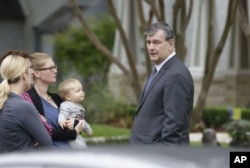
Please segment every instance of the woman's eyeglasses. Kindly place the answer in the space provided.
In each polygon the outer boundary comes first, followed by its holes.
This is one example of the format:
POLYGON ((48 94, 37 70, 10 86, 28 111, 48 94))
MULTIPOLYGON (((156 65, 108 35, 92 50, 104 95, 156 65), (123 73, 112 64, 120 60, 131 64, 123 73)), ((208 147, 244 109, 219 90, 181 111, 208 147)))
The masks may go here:
POLYGON ((57 66, 50 66, 52 67, 38 69, 38 71, 48 70, 53 71, 53 70, 57 70, 57 66))

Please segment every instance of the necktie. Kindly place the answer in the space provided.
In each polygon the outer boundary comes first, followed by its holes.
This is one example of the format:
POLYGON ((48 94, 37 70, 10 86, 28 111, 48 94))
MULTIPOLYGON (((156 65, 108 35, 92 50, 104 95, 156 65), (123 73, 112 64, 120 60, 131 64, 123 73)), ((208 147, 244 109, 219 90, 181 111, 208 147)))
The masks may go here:
POLYGON ((154 67, 152 72, 149 78, 146 86, 145 93, 146 93, 149 87, 154 79, 155 75, 156 77, 157 71, 156 67, 154 67))

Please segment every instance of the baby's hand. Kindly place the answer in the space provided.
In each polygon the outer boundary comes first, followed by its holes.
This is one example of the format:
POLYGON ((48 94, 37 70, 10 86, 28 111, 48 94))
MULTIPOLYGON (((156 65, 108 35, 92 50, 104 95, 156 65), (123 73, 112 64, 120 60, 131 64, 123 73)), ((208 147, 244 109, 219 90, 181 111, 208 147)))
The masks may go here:
POLYGON ((88 131, 87 134, 88 136, 92 136, 93 132, 92 130, 88 131))
POLYGON ((62 129, 66 128, 67 127, 66 122, 62 121, 58 122, 58 123, 62 129))

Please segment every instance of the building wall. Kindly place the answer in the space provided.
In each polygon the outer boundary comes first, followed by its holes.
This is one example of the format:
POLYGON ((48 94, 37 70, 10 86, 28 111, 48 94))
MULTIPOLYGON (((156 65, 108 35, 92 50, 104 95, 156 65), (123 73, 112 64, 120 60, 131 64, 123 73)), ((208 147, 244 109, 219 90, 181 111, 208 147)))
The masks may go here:
POLYGON ((0 48, 1 53, 3 53, 8 50, 11 49, 23 49, 25 45, 25 43, 23 35, 23 27, 24 23, 19 21, 10 21, 4 20, 6 21, 0 21, 0 45, 1 43, 0 48))
POLYGON ((226 76, 227 86, 226 84, 227 88, 226 101, 229 105, 243 107, 249 105, 250 101, 250 88, 249 90, 250 82, 250 72, 248 71, 242 71, 237 74, 238 75, 233 75, 229 74, 226 76))
MULTIPOLYGON (((239 35, 240 30, 239 26, 239 22, 235 22, 231 30, 221 53, 214 76, 213 82, 208 92, 206 106, 214 107, 229 106, 246 106, 250 100, 250 91, 248 88, 250 85, 250 67, 245 67, 244 72, 242 72, 242 68, 240 65, 242 57, 242 52, 246 51, 246 48, 242 48, 242 41, 239 35)), ((195 86, 194 107, 200 94, 206 55, 207 45, 207 32, 208 24, 207 26, 208 12, 208 0, 201 0, 199 1, 194 1, 193 11, 191 19, 186 32, 187 57, 186 58, 185 63, 190 70, 194 80, 195 86)), ((131 89, 129 81, 115 65, 111 65, 111 70, 109 75, 110 89, 117 98, 129 102, 135 103, 134 95, 131 89)), ((214 49, 218 44, 221 37, 226 19, 227 13, 228 0, 224 1, 215 1, 216 7, 214 13, 215 17, 214 22, 214 37, 213 45, 214 49)), ((141 81, 141 85, 144 86, 146 80, 145 67, 139 65, 137 66, 141 81)), ((165 4, 170 4, 166 9, 166 16, 171 16, 173 1, 169 1, 165 4)), ((124 53, 116 51, 121 51, 122 46, 120 44, 120 48, 115 50, 119 56, 123 61, 125 58, 124 53)), ((250 56, 249 54, 244 56, 246 60, 249 60, 250 56)), ((171 17, 166 20, 172 25, 171 17)), ((124 24, 128 24, 131 22, 123 20, 124 24)), ((144 41, 136 39, 140 44, 144 41)), ((136 55, 143 55, 141 50, 141 54, 136 55)), ((126 20, 126 17, 122 18, 126 20)), ((118 41, 121 39, 115 39, 118 41)))

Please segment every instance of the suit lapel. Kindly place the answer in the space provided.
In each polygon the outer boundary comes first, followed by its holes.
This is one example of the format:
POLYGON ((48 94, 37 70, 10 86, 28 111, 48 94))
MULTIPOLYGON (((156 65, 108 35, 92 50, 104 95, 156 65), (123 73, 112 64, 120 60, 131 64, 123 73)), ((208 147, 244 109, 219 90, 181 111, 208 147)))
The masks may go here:
POLYGON ((136 111, 136 115, 144 103, 146 99, 150 93, 151 91, 154 87, 156 83, 160 80, 167 70, 171 65, 174 62, 179 58, 176 55, 174 56, 165 63, 158 73, 154 79, 154 80, 149 87, 146 93, 145 92, 145 86, 144 88, 142 93, 143 93, 141 97, 139 102, 139 106, 137 112, 136 111))

